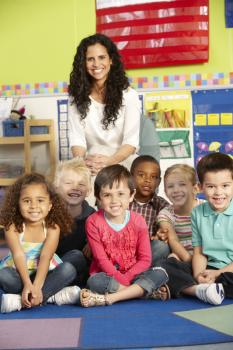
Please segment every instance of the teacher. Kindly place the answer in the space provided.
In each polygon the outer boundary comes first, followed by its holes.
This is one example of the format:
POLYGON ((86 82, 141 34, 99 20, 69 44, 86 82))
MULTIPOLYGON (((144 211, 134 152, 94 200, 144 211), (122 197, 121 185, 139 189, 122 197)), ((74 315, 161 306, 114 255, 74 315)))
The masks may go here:
POLYGON ((123 66, 120 55, 116 46, 108 37, 102 34, 95 34, 83 39, 80 43, 74 58, 73 67, 70 77, 70 81, 68 90, 69 94, 69 142, 73 157, 82 157, 85 161, 86 165, 90 168, 92 175, 96 175, 103 167, 117 163, 121 163, 129 168, 139 146, 140 110, 140 103, 137 92, 130 87, 123 66))

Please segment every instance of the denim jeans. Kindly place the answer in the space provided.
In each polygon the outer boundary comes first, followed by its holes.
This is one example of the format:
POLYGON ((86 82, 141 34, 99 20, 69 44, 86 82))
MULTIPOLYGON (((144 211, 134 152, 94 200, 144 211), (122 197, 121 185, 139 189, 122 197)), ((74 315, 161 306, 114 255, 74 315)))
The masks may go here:
POLYGON ((158 266, 160 266, 160 260, 168 257, 169 253, 170 253, 170 249, 169 245, 165 242, 160 240, 152 240, 151 243, 152 261, 151 267, 158 266))
MULTIPOLYGON (((151 295, 154 290, 156 290, 167 282, 168 278, 167 274, 165 270, 159 267, 154 267, 136 276, 132 282, 132 284, 136 284, 143 288, 145 292, 145 296, 151 295)), ((100 293, 98 294, 112 293, 116 292, 119 288, 120 284, 114 278, 109 276, 104 272, 100 272, 93 275, 88 279, 87 284, 88 288, 95 292, 100 293)))
POLYGON ((88 276, 88 272, 89 268, 87 260, 81 251, 77 249, 74 249, 64 254, 61 258, 63 262, 68 262, 72 264, 75 268, 77 273, 76 279, 74 280, 74 284, 79 286, 80 287, 85 287, 88 276))
MULTIPOLYGON (((65 287, 69 285, 76 279, 77 273, 75 268, 70 261, 63 261, 63 263, 59 264, 56 268, 48 272, 43 287, 42 286, 43 302, 45 302, 51 296, 55 294, 59 291, 65 287)), ((20 276, 18 272, 15 268, 6 267, 0 270, 0 286, 4 291, 6 293, 21 294, 23 288, 23 284, 20 276)), ((36 272, 29 276, 32 281, 35 280, 36 272)), ((70 258, 67 252, 67 260, 70 258)))

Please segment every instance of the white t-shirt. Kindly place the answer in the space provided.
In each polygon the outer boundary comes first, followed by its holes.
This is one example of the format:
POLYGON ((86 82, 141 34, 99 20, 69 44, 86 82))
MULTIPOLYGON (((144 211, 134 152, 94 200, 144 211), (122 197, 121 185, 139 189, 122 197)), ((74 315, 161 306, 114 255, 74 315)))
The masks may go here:
POLYGON ((120 146, 127 144, 132 146, 138 149, 139 145, 140 113, 141 115, 140 104, 137 92, 133 88, 129 88, 123 92, 123 101, 122 106, 119 111, 117 120, 115 122, 115 126, 110 125, 107 130, 103 129, 102 119, 103 119, 104 104, 97 102, 92 98, 86 118, 84 120, 80 120, 80 115, 76 108, 75 104, 69 104, 69 139, 70 147, 75 146, 80 146, 85 148, 88 154, 93 154, 98 153, 110 156, 118 150, 120 146))

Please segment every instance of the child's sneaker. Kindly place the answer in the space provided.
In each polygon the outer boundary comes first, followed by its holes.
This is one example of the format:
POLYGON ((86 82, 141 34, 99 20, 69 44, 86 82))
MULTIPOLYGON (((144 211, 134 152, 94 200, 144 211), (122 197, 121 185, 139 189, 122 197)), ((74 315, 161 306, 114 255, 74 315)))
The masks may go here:
POLYGON ((17 294, 4 294, 2 295, 1 304, 1 313, 8 313, 14 311, 20 311, 22 308, 21 295, 17 294))
POLYGON ((196 290, 196 296, 201 300, 208 303, 215 305, 220 305, 224 299, 225 294, 224 291, 223 285, 221 283, 217 284, 215 283, 211 283, 213 284, 201 284, 197 285, 196 290))
POLYGON ((47 303, 53 303, 57 305, 73 304, 77 304, 77 303, 80 299, 80 288, 77 286, 69 286, 71 287, 66 287, 61 290, 54 295, 50 297, 47 301, 47 303))

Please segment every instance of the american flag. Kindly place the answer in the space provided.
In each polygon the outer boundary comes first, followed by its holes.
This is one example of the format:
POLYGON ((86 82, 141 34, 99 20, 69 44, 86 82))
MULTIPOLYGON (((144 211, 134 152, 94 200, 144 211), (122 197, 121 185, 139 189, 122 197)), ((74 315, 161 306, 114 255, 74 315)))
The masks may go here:
POLYGON ((208 12, 209 0, 169 0, 165 1, 153 0, 96 0, 96 32, 105 34, 110 37, 116 44, 122 56, 126 69, 149 67, 153 67, 202 63, 208 61, 209 36, 209 14, 208 12))

